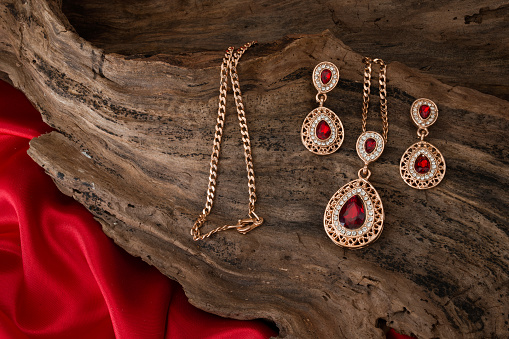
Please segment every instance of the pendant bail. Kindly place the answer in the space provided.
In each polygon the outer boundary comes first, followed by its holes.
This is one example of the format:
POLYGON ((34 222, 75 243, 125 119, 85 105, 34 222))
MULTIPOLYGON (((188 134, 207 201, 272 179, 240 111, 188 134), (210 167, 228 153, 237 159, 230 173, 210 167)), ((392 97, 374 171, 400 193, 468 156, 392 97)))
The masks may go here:
POLYGON ((323 107, 324 102, 327 100, 327 94, 323 93, 317 93, 316 97, 316 101, 318 102, 320 107, 323 107))
POLYGON ((427 135, 428 137, 429 132, 427 128, 425 128, 419 127, 417 133, 417 134, 420 138, 422 142, 427 135))
POLYGON ((360 169, 359 168, 358 175, 359 179, 368 180, 369 180, 370 176, 371 176, 371 172, 368 168, 366 164, 365 166, 360 169), (363 176, 364 174, 364 178, 363 176))

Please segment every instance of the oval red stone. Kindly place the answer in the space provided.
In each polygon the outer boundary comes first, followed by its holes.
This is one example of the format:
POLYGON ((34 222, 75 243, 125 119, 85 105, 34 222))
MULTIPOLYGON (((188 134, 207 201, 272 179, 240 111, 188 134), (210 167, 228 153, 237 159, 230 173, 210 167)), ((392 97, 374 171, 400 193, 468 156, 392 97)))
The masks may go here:
POLYGON ((325 120, 321 120, 317 125, 316 130, 316 134, 317 138, 321 140, 325 140, 329 138, 331 134, 331 129, 329 125, 325 120))
POLYGON ((365 209, 364 204, 362 200, 358 195, 353 195, 343 206, 339 214, 339 218, 340 224, 344 227, 348 229, 356 229, 362 226, 365 220, 365 209))
POLYGON ((414 165, 415 171, 419 173, 419 174, 423 174, 427 173, 430 169, 430 162, 428 158, 424 155, 421 155, 417 157, 417 158, 414 165))
POLYGON ((323 69, 321 73, 321 80, 323 84, 327 84, 331 79, 332 75, 332 72, 328 69, 323 69))
POLYGON ((376 147, 376 140, 372 138, 368 138, 365 142, 364 146, 365 150, 368 154, 372 152, 373 152, 376 147))
POLYGON ((431 111, 429 106, 427 105, 421 105, 419 109, 419 113, 422 119, 427 119, 430 114, 431 111))

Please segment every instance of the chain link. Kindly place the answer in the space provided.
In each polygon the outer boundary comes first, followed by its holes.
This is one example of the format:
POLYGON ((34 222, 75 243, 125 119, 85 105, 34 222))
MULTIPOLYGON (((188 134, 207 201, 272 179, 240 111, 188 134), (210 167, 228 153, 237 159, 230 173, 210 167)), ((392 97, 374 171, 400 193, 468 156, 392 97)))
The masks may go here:
POLYGON ((372 65, 374 63, 380 65, 379 78, 380 113, 383 124, 383 138, 385 142, 387 142, 389 122, 388 121, 388 117, 386 83, 386 70, 387 66, 383 60, 378 58, 373 59, 366 57, 362 60, 365 64, 364 72, 363 95, 362 122, 362 129, 363 133, 366 132, 367 119, 369 106, 371 81, 372 65))
POLYGON ((250 140, 239 81, 238 73, 236 68, 240 58, 249 47, 256 43, 253 41, 246 44, 234 52, 234 47, 229 47, 226 52, 221 65, 220 80, 218 114, 216 125, 210 164, 209 180, 205 207, 191 229, 191 234, 194 240, 201 240, 209 237, 215 233, 234 228, 241 233, 245 234, 263 223, 263 218, 258 217, 255 212, 256 192, 254 168, 250 140), (203 235, 200 229, 205 222, 207 217, 210 213, 213 205, 215 196, 218 165, 226 111, 226 99, 227 93, 228 75, 230 76, 239 122, 243 146, 248 180, 249 200, 249 218, 238 220, 237 225, 225 225, 214 229, 203 235))

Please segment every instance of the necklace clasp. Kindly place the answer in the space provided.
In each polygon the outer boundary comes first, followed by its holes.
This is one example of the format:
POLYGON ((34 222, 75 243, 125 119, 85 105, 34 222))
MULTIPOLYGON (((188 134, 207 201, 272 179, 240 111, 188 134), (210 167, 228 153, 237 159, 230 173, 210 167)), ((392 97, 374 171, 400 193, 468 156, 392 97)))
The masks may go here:
POLYGON ((235 228, 238 232, 242 234, 246 234, 250 231, 259 226, 263 224, 264 220, 263 218, 248 218, 244 219, 239 219, 236 225, 232 225, 227 228, 235 228))

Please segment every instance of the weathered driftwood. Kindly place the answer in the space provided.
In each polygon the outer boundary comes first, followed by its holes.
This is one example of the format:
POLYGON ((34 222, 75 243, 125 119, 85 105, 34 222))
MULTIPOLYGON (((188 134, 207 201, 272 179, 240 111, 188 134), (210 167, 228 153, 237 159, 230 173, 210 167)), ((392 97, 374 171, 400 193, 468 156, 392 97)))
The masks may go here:
MULTIPOLYGON (((58 1, 5 1, 0 3, 0 74, 24 91, 55 131, 32 141, 29 153, 55 181, 61 190, 89 208, 111 238, 128 252, 143 259, 182 284, 192 303, 205 310, 237 319, 267 318, 279 326, 281 338, 380 337, 385 324, 420 338, 505 337, 508 328, 508 152, 505 142, 509 121, 507 66, 495 59, 507 52, 507 35, 503 32, 505 7, 490 1, 477 15, 472 1, 452 2, 434 9, 422 5, 411 11, 412 1, 400 5, 391 1, 368 10, 364 0, 355 7, 330 1, 320 5, 299 1, 197 3, 189 8, 188 17, 178 19, 184 12, 184 3, 172 9, 169 1, 132 2, 66 2, 63 6, 72 23, 88 41, 76 33, 62 12, 58 1), (188 232, 204 204, 210 152, 217 105, 219 65, 225 47, 256 38, 263 42, 247 52, 238 68, 252 137, 258 193, 258 213, 267 219, 262 227, 244 236, 230 230, 202 242, 194 242, 188 232), (353 148, 360 130, 362 59, 363 53, 384 57, 389 64, 389 143, 382 157, 372 167, 372 182, 381 195, 386 213, 385 229, 380 239, 368 248, 354 252, 334 246, 323 231, 322 214, 329 198, 341 185, 354 178, 361 163, 353 148), (411 190, 399 177, 399 159, 405 149, 417 139, 408 111, 415 97, 427 97, 439 104, 440 116, 427 139, 441 150, 447 162, 446 178, 437 188, 427 191, 411 190), (340 68, 341 82, 326 102, 344 121, 346 140, 338 153, 325 157, 314 156, 302 146, 299 134, 303 117, 316 106, 310 75, 315 63, 324 60, 334 61, 340 68), (313 33, 329 27, 334 33, 280 37, 288 33, 313 33), (497 38, 498 44, 469 51, 470 46, 497 38), (433 75, 451 84, 466 84, 499 96, 484 94, 470 88, 446 85, 433 75), (426 67, 426 74, 393 60, 407 60, 409 65, 426 67), (319 14, 327 13, 333 22, 321 25, 319 14), (359 54, 337 38, 341 35, 359 54), (469 36, 451 36, 462 29, 469 36)), ((208 227, 233 222, 247 212, 247 189, 236 117, 230 100, 221 162, 216 205, 208 227)), ((381 126, 373 104, 368 128, 378 130, 381 126)))

